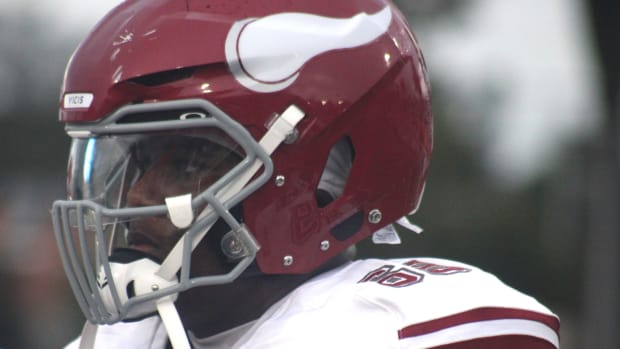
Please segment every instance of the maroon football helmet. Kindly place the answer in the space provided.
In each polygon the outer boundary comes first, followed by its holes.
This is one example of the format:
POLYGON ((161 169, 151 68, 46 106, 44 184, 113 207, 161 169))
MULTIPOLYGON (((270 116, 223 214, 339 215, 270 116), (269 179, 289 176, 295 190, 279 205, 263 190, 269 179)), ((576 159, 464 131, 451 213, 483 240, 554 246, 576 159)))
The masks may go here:
POLYGON ((73 140, 68 169, 69 200, 55 202, 52 215, 65 268, 83 311, 93 323, 110 323, 153 311, 147 304, 195 286, 231 282, 252 264, 265 274, 308 273, 379 229, 414 211, 419 204, 432 151, 432 120, 429 84, 422 54, 405 18, 389 0, 356 0, 352 1, 298 0, 244 1, 222 0, 127 0, 105 16, 78 48, 69 63, 62 88, 59 116, 73 140), (191 253, 213 226, 224 224, 229 233, 222 235, 222 253, 234 266, 224 275, 195 276, 190 273, 191 253), (176 246, 170 254, 141 258, 138 266, 131 257, 115 257, 115 251, 141 250, 149 255, 150 232, 132 233, 132 225, 146 217, 155 217, 176 230, 176 246), (157 200, 132 200, 132 193, 150 170, 168 168, 150 191, 161 191, 157 200), (136 280, 146 274, 149 280, 136 280))

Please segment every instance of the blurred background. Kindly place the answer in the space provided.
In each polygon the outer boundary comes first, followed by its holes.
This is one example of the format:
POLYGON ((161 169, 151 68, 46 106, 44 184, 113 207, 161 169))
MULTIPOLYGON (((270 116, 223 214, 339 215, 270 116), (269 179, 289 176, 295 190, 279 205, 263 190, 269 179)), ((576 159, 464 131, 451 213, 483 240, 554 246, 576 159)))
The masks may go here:
MULTIPOLYGON (((401 233, 404 245, 377 247, 365 242, 359 247, 363 255, 400 256, 436 256, 469 262, 494 273, 510 285, 536 297, 562 317, 562 348, 619 348, 620 245, 619 120, 620 43, 618 39, 620 4, 617 0, 532 0, 510 1, 484 0, 401 0, 397 2, 410 19, 426 58, 433 87, 435 118, 435 153, 423 203, 414 220, 426 230, 420 235, 401 233)), ((64 67, 74 48, 97 20, 120 0, 0 0, 0 310, 0 348, 58 348, 78 334, 83 322, 57 256, 49 212, 53 200, 64 197, 64 175, 69 142, 57 120, 57 101, 64 67)))

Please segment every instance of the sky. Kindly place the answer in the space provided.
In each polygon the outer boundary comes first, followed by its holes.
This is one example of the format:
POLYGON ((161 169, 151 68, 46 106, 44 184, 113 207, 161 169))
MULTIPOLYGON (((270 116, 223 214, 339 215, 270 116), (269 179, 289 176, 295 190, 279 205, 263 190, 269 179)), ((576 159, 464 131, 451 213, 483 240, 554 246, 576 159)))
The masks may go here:
MULTIPOLYGON (((601 108, 598 72, 595 65, 583 10, 578 0, 523 0, 519 1, 471 0, 459 17, 448 17, 414 28, 426 57, 431 77, 446 89, 450 103, 442 107, 459 111, 449 113, 450 121, 459 136, 473 147, 480 148, 483 165, 501 184, 518 186, 526 184, 542 174, 565 156, 567 146, 592 136, 600 126, 601 108)), ((83 38, 94 23, 121 0, 0 0, 0 17, 31 14, 48 26, 50 35, 57 38, 68 37, 83 38)))

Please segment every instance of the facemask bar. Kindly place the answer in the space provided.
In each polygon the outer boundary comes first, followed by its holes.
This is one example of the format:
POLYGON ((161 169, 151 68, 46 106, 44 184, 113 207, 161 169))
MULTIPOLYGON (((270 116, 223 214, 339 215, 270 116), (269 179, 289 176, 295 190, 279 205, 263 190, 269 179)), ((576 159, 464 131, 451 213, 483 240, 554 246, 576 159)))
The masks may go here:
POLYGON ((261 145, 256 142, 246 129, 206 100, 195 99, 189 100, 134 105, 122 108, 98 124, 85 126, 68 125, 67 132, 74 137, 87 137, 103 134, 124 134, 177 129, 215 127, 222 130, 243 148, 246 155, 244 159, 220 179, 191 201, 193 210, 209 205, 209 213, 200 217, 185 234, 189 239, 182 239, 183 259, 180 267, 182 276, 180 282, 172 282, 169 286, 130 298, 120 294, 110 264, 103 227, 104 217, 109 217, 115 220, 139 216, 167 214, 167 207, 163 205, 117 209, 106 208, 90 200, 55 201, 52 210, 52 216, 57 241, 65 270, 80 307, 90 322, 104 324, 111 324, 133 315, 135 309, 150 301, 177 293, 197 285, 205 285, 231 282, 254 260, 258 246, 254 243, 254 248, 227 274, 201 277, 198 281, 189 279, 189 267, 193 241, 199 235, 203 236, 219 217, 223 218, 233 230, 248 242, 254 241, 252 235, 228 211, 268 181, 273 172, 273 163, 261 145), (126 123, 118 122, 126 115, 173 110, 198 110, 206 116, 198 119, 179 118, 175 120, 126 123), (263 167, 263 173, 223 200, 219 192, 255 166, 263 167), (86 226, 86 215, 94 221, 94 251, 89 251, 88 240, 93 240, 86 226), (109 283, 110 299, 104 300, 101 291, 101 283, 109 283), (91 265, 98 265, 100 274, 96 275, 91 265), (77 218, 73 229, 70 222, 73 216, 77 218), (95 253, 96 264, 90 253, 95 253), (72 236, 77 229, 77 237, 72 236))

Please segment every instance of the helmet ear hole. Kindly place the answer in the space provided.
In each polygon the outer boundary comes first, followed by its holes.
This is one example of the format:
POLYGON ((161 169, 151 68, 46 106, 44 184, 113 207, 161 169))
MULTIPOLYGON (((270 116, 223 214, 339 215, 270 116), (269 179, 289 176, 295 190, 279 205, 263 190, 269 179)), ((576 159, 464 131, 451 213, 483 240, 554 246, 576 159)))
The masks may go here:
POLYGON ((341 196, 348 180, 354 157, 355 152, 350 138, 345 136, 333 145, 329 152, 327 160, 319 181, 315 196, 319 208, 323 208, 336 199, 341 196))
POLYGON ((325 190, 319 188, 319 189, 316 190, 315 197, 319 208, 323 208, 325 207, 334 200, 330 193, 325 190))

